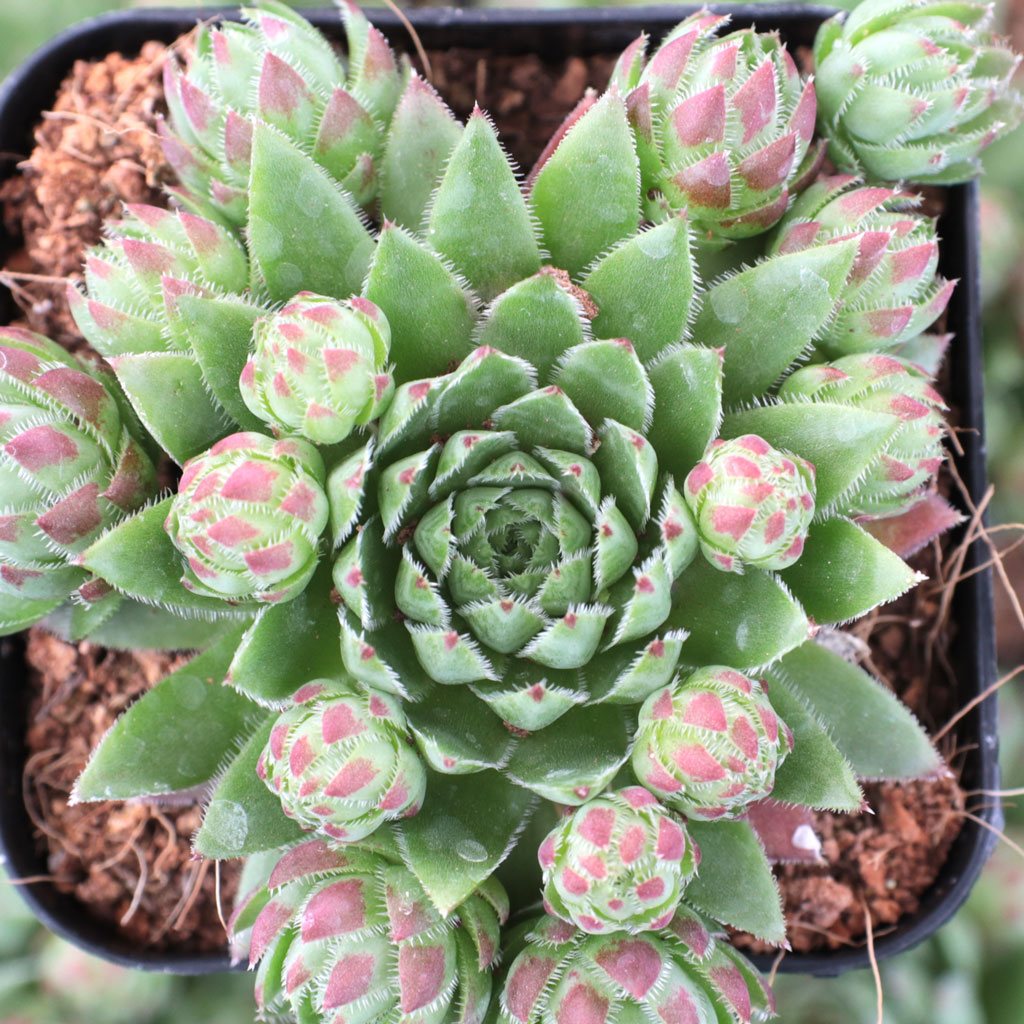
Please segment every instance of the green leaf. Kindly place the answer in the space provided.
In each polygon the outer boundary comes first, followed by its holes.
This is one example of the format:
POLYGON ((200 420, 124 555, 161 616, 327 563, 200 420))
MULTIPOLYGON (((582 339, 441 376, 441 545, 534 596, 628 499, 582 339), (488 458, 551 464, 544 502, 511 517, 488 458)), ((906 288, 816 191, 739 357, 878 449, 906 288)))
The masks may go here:
POLYGON ((903 421, 891 414, 825 402, 794 402, 754 408, 726 415, 720 436, 730 438, 750 433, 759 435, 774 446, 797 454, 814 464, 816 471, 816 513, 822 515, 848 489, 854 485, 868 465, 876 460, 903 421))
POLYGON ((505 760, 514 741, 512 735, 482 701, 466 687, 440 687, 434 689, 425 700, 404 705, 408 721, 417 740, 419 748, 429 765, 436 771, 448 774, 465 774, 499 766, 505 760))
POLYGON ((143 424, 168 454, 180 465, 231 432, 231 424, 221 407, 215 402, 205 384, 201 367, 191 354, 163 352, 148 352, 119 356, 111 361, 121 386, 143 424))
POLYGON ((124 799, 170 793, 189 789, 210 781, 235 743, 251 729, 254 718, 262 713, 258 707, 223 683, 224 675, 242 631, 238 627, 211 648, 159 682, 121 716, 96 749, 75 786, 75 799, 82 801, 124 799))
POLYGON ((395 362, 394 375, 397 384, 445 373, 452 361, 464 358, 473 348, 474 300, 440 258, 402 229, 393 225, 385 225, 379 234, 364 294, 385 312, 391 331, 390 359, 395 362))
POLYGON ((743 821, 700 822, 690 819, 686 827, 701 850, 701 861, 698 875, 686 888, 686 901, 715 920, 747 932, 775 945, 785 943, 785 925, 779 891, 765 854, 751 826, 743 821))
POLYGON ((286 301, 303 289, 341 299, 360 293, 373 250, 373 241, 351 198, 339 188, 324 169, 274 129, 256 121, 253 131, 250 185, 248 237, 253 260, 262 274, 271 300, 286 301))
POLYGON ((530 789, 547 799, 576 806, 602 790, 628 756, 633 723, 622 710, 604 705, 571 709, 552 724, 523 738, 508 761, 505 772, 513 782, 530 789))
POLYGON ((809 642, 791 652, 769 671, 770 678, 779 680, 802 700, 821 721, 827 722, 831 738, 858 777, 869 779, 909 779, 933 776, 941 770, 942 762, 932 743, 912 714, 888 689, 861 669, 819 644, 809 642))
POLYGON ((298 597, 283 604, 264 607, 241 639, 227 674, 226 682, 253 700, 265 706, 284 703, 305 683, 316 678, 340 678, 344 673, 341 659, 337 610, 329 597, 333 584, 329 561, 319 566, 311 582, 298 597))
POLYGON ((492 770, 472 775, 430 775, 423 807, 418 814, 395 825, 394 829, 406 864, 416 876, 438 912, 445 918, 484 881, 507 856, 519 831, 525 826, 537 798, 512 784, 492 770))
POLYGON ((5 636, 18 632, 35 624, 57 610, 65 599, 61 597, 45 600, 27 599, 8 594, 0 594, 0 636, 5 636))
POLYGON ((297 824, 285 815, 280 800, 257 775, 256 766, 260 755, 267 743, 278 715, 269 713, 260 727, 231 761, 220 780, 206 809, 202 825, 194 839, 195 852, 210 859, 233 859, 295 842, 304 834, 297 824))
POLYGON ((123 593, 146 603, 156 604, 187 615, 212 615, 224 618, 242 618, 252 614, 252 609, 232 606, 225 601, 192 593, 181 586, 182 560, 163 527, 173 498, 169 497, 155 505, 150 506, 106 532, 81 555, 82 564, 123 593))
POLYGON ((577 346, 565 353, 551 381, 562 389, 576 407, 591 424, 599 425, 607 418, 615 419, 636 431, 643 431, 651 412, 653 393, 647 376, 632 347, 619 341, 590 341, 577 346))
POLYGON ((685 216, 676 216, 653 228, 634 235, 602 258, 581 283, 600 309, 593 323, 594 334, 603 338, 626 337, 631 341, 641 361, 647 363, 668 347, 682 341, 695 308, 694 273, 689 226, 685 216))
POLYGON ((478 334, 477 342, 524 359, 536 368, 539 381, 549 381, 552 367, 563 353, 585 340, 579 303, 565 291, 551 274, 542 273, 521 281, 498 296, 490 308, 478 334))
POLYGON ((711 287, 693 328, 695 336, 707 347, 724 347, 725 398, 728 403, 737 403, 762 395, 804 351, 827 321, 842 291, 858 251, 857 239, 849 240, 770 258, 711 287))
POLYGON ((454 149, 430 211, 427 232, 428 242, 452 263, 487 302, 516 282, 540 270, 540 252, 530 214, 511 166, 500 146, 495 129, 478 107, 470 118, 461 139, 454 149))
POLYGON ((773 575, 757 569, 748 569, 744 575, 721 571, 711 566, 704 557, 698 556, 677 580, 673 595, 673 608, 664 628, 682 628, 690 633, 682 649, 682 663, 695 666, 714 664, 728 665, 739 670, 759 668, 804 642, 809 634, 810 625, 801 607, 773 575))
POLYGON ((462 128, 434 90, 417 75, 413 75, 393 114, 380 170, 381 182, 379 193, 383 216, 415 232, 422 226, 431 195, 438 183, 445 163, 462 134, 462 128))
POLYGON ((811 617, 819 624, 833 624, 857 618, 873 608, 900 596, 923 578, 894 553, 856 524, 842 517, 812 524, 802 555, 796 563, 779 574, 811 617))
POLYGON ((610 247, 636 232, 640 219, 639 166, 623 99, 617 92, 607 92, 570 129, 537 175, 531 192, 532 206, 541 224, 543 242, 550 253, 553 265, 575 276, 610 247))
POLYGON ((209 388, 226 411, 243 430, 266 430, 265 424, 252 414, 241 399, 239 388, 239 378, 249 356, 253 323, 262 310, 238 298, 215 298, 207 296, 183 294, 174 303, 209 388))
POLYGON ((672 473, 680 489, 687 474, 701 460, 708 445, 716 435, 722 418, 722 354, 717 350, 689 345, 680 345, 670 349, 647 369, 655 395, 653 420, 646 434, 658 455, 660 471, 672 473))
POLYGON ((771 797, 776 800, 814 808, 841 811, 858 811, 862 802, 862 794, 849 764, 832 741, 826 729, 801 700, 782 682, 772 677, 769 695, 773 708, 789 727, 794 737, 794 748, 777 769, 771 797))
MULTIPOLYGON (((234 630, 238 621, 234 618, 205 619, 184 617, 168 609, 144 604, 118 595, 119 603, 110 615, 86 634, 91 642, 101 646, 121 650, 202 650, 208 648, 229 630, 234 630)), ((77 634, 71 632, 71 624, 65 617, 65 608, 70 611, 70 605, 55 611, 46 621, 46 628, 70 639, 77 634)))

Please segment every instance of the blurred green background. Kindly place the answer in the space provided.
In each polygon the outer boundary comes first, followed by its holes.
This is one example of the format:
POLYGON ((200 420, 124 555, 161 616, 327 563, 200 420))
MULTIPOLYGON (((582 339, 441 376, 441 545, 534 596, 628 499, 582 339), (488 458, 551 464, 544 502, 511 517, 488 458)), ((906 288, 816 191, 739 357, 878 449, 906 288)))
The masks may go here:
MULTIPOLYGON (((244 975, 183 979, 126 971, 85 955, 38 927, 11 886, 0 878, 0 1024, 252 1024, 252 980, 244 975)), ((882 967, 885 1024, 1013 1024, 1024 1019, 1024 857, 1002 843, 963 910, 929 942, 882 967)), ((1024 522, 1024 170, 1023 129, 988 150, 983 185, 983 285, 985 302, 986 404, 990 474, 997 488, 992 508, 994 522, 1024 522)), ((838 979, 822 980, 781 975, 775 984, 781 1024, 874 1024, 877 1018, 875 985, 869 972, 857 972, 838 979)), ((136 6, 200 6, 190 0, 133 3, 121 0, 0 0, 0 78, 45 40, 66 26, 106 10, 136 6)), ((1004 688, 1001 699, 1003 777, 1007 786, 1024 784, 1024 700, 1019 690, 1004 688)), ((1004 670, 1024 659, 1024 641, 1008 615, 1001 623, 1000 648, 1004 670)), ((1006 801, 1007 838, 1024 847, 1024 809, 1006 801)), ((1024 593, 1024 559, 1016 560, 1017 593, 1024 593)), ((572 1, 537 0, 542 6, 569 6, 572 1)))

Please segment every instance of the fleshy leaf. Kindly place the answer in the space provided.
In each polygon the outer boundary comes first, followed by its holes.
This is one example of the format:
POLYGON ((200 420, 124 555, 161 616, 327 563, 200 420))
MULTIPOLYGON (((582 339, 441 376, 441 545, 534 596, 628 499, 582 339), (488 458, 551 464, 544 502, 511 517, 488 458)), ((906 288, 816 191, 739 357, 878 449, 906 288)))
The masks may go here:
POLYGON ((210 648, 158 683, 123 713, 95 751, 75 785, 75 799, 82 801, 122 799, 171 793, 204 784, 216 775, 222 761, 240 737, 245 737, 262 712, 255 704, 222 683, 242 630, 236 628, 210 648))
POLYGON ((445 163, 462 134, 462 129, 435 91, 417 75, 413 75, 392 116, 385 150, 381 164, 380 202, 383 215, 411 231, 421 228, 431 195, 439 180, 445 163))
POLYGON ((674 605, 665 628, 681 628, 690 632, 681 654, 683 662, 695 666, 714 664, 728 665, 740 670, 759 668, 806 641, 810 625, 802 609, 773 575, 757 569, 749 569, 742 575, 720 571, 712 567, 705 558, 698 556, 678 579, 673 596, 674 605))
POLYGON ((485 300, 489 300, 516 282, 540 270, 540 252, 529 212, 510 164, 502 150, 493 126, 478 108, 470 118, 461 139, 454 149, 430 211, 426 235, 428 242, 461 272, 485 300))
POLYGON ((795 693, 822 721, 827 722, 832 740, 859 777, 869 779, 908 779, 934 776, 941 770, 942 762, 932 743, 909 710, 885 687, 861 669, 817 643, 806 643, 791 652, 767 673, 775 686, 775 679, 795 693))
POLYGON ((304 834, 299 826, 285 815, 279 798, 269 790, 257 774, 256 767, 260 755, 267 743, 277 716, 270 712, 264 722, 230 763, 220 780, 205 811, 203 823, 193 841, 196 853, 211 859, 233 859, 294 842, 304 834))
POLYGON ((834 624, 856 618, 882 603, 891 601, 916 584, 922 577, 881 543, 851 521, 840 517, 813 524, 807 536, 803 553, 796 563, 781 572, 781 577, 812 618, 819 624, 834 624))
POLYGON ((542 226, 542 237, 554 265, 575 276, 610 247, 637 231, 640 215, 638 162, 623 100, 617 92, 607 92, 568 132, 535 178, 531 195, 533 208, 542 226))
POLYGON ((390 358, 395 362, 394 377, 398 384, 444 373, 452 361, 462 358, 472 349, 473 301, 456 277, 439 258, 402 229, 393 225, 385 225, 381 231, 374 253, 364 294, 385 313, 391 330, 390 358))
POLYGON ((830 738, 826 729, 801 699, 782 683, 776 684, 773 679, 769 693, 772 707, 789 727, 794 737, 794 748, 777 769, 771 797, 775 800, 820 809, 856 811, 861 807, 862 795, 851 767, 830 738))
POLYGON ((631 344, 626 339, 588 342, 565 352, 553 377, 553 383, 562 389, 576 407, 591 424, 600 424, 609 417, 637 431, 643 431, 650 417, 653 395, 647 376, 631 344))
POLYGON ((318 164, 275 130, 257 122, 253 130, 248 233, 253 260, 262 274, 271 299, 285 302, 303 289, 340 299, 359 293, 373 252, 373 241, 353 202, 318 164))
POLYGON ((495 715, 465 687, 446 687, 433 690, 427 700, 404 706, 409 724, 418 741, 418 745, 429 765, 437 771, 447 774, 464 774, 497 767, 504 761, 513 743, 512 736, 495 715))
POLYGON ((240 397, 239 378, 249 356, 253 322, 261 311, 255 306, 235 298, 216 298, 185 293, 175 299, 174 306, 185 328, 206 382, 224 409, 243 430, 266 428, 249 410, 240 397))
POLYGON ((148 352, 120 356, 111 361, 121 385, 147 430, 179 465, 210 447, 213 443, 231 432, 230 420, 212 398, 204 381, 201 367, 191 355, 166 352, 148 352))
POLYGON ((519 282, 497 297, 482 323, 477 339, 478 343, 524 359, 536 368, 540 382, 549 380, 551 368, 562 354, 585 339, 580 307, 552 274, 543 272, 519 282))
POLYGON ((722 417, 722 353, 718 350, 688 345, 680 345, 672 348, 648 368, 648 375, 655 392, 653 420, 646 434, 658 454, 660 471, 671 473, 681 485, 689 472, 703 456, 707 446, 717 433, 722 417))
POLYGON ((438 912, 445 918, 483 882, 506 857, 517 835, 528 819, 536 798, 512 784, 492 770, 472 775, 431 775, 423 807, 418 814, 393 826, 407 867, 414 873, 438 912))
POLYGON ((556 802, 578 805, 604 788, 627 757, 632 725, 627 715, 617 708, 604 705, 572 709, 546 728, 524 737, 508 761, 505 772, 512 781, 556 802))
POLYGON ((686 824, 690 834, 701 850, 701 862, 698 876, 686 887, 686 900, 699 910, 716 920, 752 934, 773 944, 780 945, 785 941, 785 925, 778 888, 763 850, 751 826, 743 821, 698 822, 692 819, 686 824))
POLYGON ((858 250, 856 239, 812 248, 801 252, 772 257, 711 287, 694 326, 694 334, 705 346, 724 347, 725 401, 731 405, 763 394, 808 347, 831 314, 845 284, 858 250))
POLYGON ((614 249, 600 260, 581 282, 600 310, 592 326, 599 337, 627 337, 634 346, 641 361, 647 363, 668 347, 683 341, 695 307, 693 263, 689 228, 685 216, 676 216, 652 229, 640 232, 614 249))
POLYGON ((81 556, 83 565, 94 572, 124 594, 144 602, 180 610, 185 614, 203 613, 236 618, 252 614, 250 610, 234 607, 225 601, 192 593, 181 586, 183 562, 163 527, 173 499, 169 497, 158 504, 148 507, 105 533, 81 556))
POLYGON ((339 678, 343 673, 338 636, 337 611, 330 598, 332 581, 329 563, 323 563, 307 587, 292 601, 264 607, 238 644, 225 681, 241 693, 264 706, 286 702, 303 683, 316 678, 339 678))
POLYGON ((819 515, 856 482, 868 465, 877 459, 886 443, 901 425, 899 418, 890 414, 821 401, 812 403, 789 403, 754 408, 727 415, 722 426, 721 437, 730 438, 750 433, 759 435, 772 445, 799 455, 814 465, 816 472, 816 504, 819 515))

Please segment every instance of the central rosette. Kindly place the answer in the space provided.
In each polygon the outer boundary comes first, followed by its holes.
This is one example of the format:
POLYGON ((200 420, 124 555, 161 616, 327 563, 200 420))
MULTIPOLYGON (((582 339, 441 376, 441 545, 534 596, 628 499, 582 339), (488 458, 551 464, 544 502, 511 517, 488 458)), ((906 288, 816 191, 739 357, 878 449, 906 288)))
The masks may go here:
POLYGON ((467 684, 513 727, 540 729, 574 704, 596 700, 637 701, 668 681, 676 667, 681 639, 677 631, 662 630, 672 608, 671 584, 692 559, 698 542, 693 518, 670 476, 659 473, 657 455, 642 431, 653 395, 645 371, 628 342, 589 342, 567 352, 549 386, 537 389, 531 365, 486 347, 477 349, 452 374, 402 385, 381 422, 377 438, 338 466, 329 479, 336 543, 341 544, 333 576, 342 601, 343 653, 348 671, 368 684, 413 696, 426 684, 467 684), (634 387, 612 392, 605 381, 621 381, 624 369, 634 387))

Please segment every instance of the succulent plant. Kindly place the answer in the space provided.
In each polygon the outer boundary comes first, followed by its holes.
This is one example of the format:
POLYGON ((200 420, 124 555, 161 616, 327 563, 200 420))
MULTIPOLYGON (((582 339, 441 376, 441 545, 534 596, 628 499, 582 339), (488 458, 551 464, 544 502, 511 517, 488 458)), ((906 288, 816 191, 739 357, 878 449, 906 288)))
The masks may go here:
POLYGON ((302 293, 274 315, 257 320, 254 326, 254 353, 241 372, 240 385, 242 397, 251 412, 280 433, 294 433, 322 445, 343 441, 356 425, 363 425, 376 418, 390 396, 392 381, 384 366, 391 336, 387 322, 376 306, 364 299, 352 298, 343 303, 309 293, 302 293))
POLYGON ((776 769, 793 749, 793 736, 788 726, 777 716, 761 682, 724 666, 708 666, 649 696, 640 710, 638 728, 631 761, 638 780, 668 805, 686 815, 702 819, 730 818, 744 812, 750 803, 773 793, 776 769))
POLYGON ((685 499, 696 521, 701 549, 712 564, 728 571, 743 572, 746 565, 767 569, 782 569, 799 559, 814 512, 814 467, 799 456, 773 448, 757 435, 746 435, 728 440, 713 440, 701 461, 689 472, 684 485, 685 499))
POLYGON ((818 347, 836 355, 888 349, 920 335, 943 313, 955 285, 937 276, 938 242, 933 222, 915 211, 918 197, 881 187, 859 187, 856 177, 839 175, 820 179, 799 196, 777 228, 769 247, 771 254, 792 253, 832 241, 858 240, 858 255, 842 302, 817 342, 818 347))
POLYGON ((177 492, 93 538, 76 560, 118 595, 211 628, 201 654, 146 693, 107 735, 76 785, 76 799, 117 799, 205 788, 210 796, 194 848, 201 857, 246 857, 265 868, 234 920, 235 941, 259 961, 260 1005, 308 1021, 482 1021, 506 906, 499 877, 522 909, 542 895, 555 915, 510 937, 501 1014, 526 1023, 570 1012, 591 1021, 760 1019, 771 1004, 753 970, 707 929, 705 917, 782 945, 786 926, 757 823, 780 807, 859 810, 859 778, 913 778, 939 771, 940 758, 914 719, 882 685, 815 638, 903 593, 921 578, 854 518, 890 514, 914 499, 933 475, 943 407, 930 388, 944 341, 925 334, 952 287, 935 279, 935 231, 902 194, 832 178, 809 188, 772 236, 764 234, 814 173, 814 96, 775 37, 744 31, 714 40, 721 18, 703 12, 684 21, 644 64, 642 39, 624 53, 604 96, 588 95, 552 140, 524 188, 483 110, 459 125, 428 86, 400 69, 352 10, 347 72, 296 16, 268 4, 241 26, 202 30, 188 73, 170 72, 173 130, 197 160, 188 214, 134 207, 86 263, 86 291, 69 293, 78 323, 112 366, 133 408, 183 473, 177 492), (308 129, 343 94, 374 117, 357 163, 375 182, 325 161, 308 129), (749 237, 753 261, 700 284, 707 238, 749 237), (723 167, 731 187, 701 201, 685 189, 723 167), (230 164, 227 125, 246 140, 244 163, 230 164))
POLYGON ((594 798, 567 816, 542 842, 537 853, 544 873, 544 899, 546 910, 588 932, 658 930, 672 919, 687 884, 695 877, 701 853, 681 822, 661 805, 651 792, 641 786, 632 786, 594 798))
POLYGON ((120 411, 115 382, 97 368, 90 370, 49 339, 19 327, 0 328, 0 605, 0 634, 12 633, 40 619, 76 590, 81 601, 99 601, 110 591, 75 562, 77 558, 106 527, 143 505, 156 490, 156 475, 149 457, 120 411))
POLYGON ((318 839, 289 848, 277 862, 264 887, 249 893, 230 922, 234 934, 247 937, 250 965, 260 964, 256 984, 256 1000, 262 1011, 271 1013, 289 1008, 299 1018, 335 1024, 356 1019, 367 1022, 394 1020, 480 1024, 487 1010, 492 986, 489 969, 498 957, 501 926, 508 916, 508 898, 497 880, 487 880, 447 915, 439 914, 393 845, 378 841, 334 850, 318 839))
POLYGON ((316 680, 303 687, 294 697, 294 706, 278 718, 257 764, 257 774, 280 799, 284 812, 306 829, 346 843, 362 839, 388 820, 417 813, 426 785, 426 773, 406 731, 405 717, 398 702, 386 694, 336 684, 329 680, 316 680))
POLYGON ((942 445, 945 423, 943 415, 946 405, 923 370, 908 361, 888 355, 864 353, 845 357, 834 362, 804 367, 791 375, 780 390, 780 397, 786 400, 805 399, 855 404, 861 408, 891 412, 904 421, 877 462, 869 468, 860 488, 859 504, 850 510, 855 514, 879 517, 899 514, 921 497, 926 486, 935 476, 944 457, 942 445))
POLYGON ((740 238, 761 233, 770 227, 785 213, 791 192, 796 192, 813 177, 822 149, 811 145, 817 111, 813 84, 802 81, 795 64, 777 35, 746 29, 718 38, 714 32, 728 22, 728 16, 712 14, 705 9, 689 17, 672 31, 644 64, 647 36, 641 36, 622 55, 612 77, 612 85, 624 95, 637 138, 646 211, 654 219, 670 210, 686 209, 698 230, 713 236, 740 238))
POLYGON ((523 947, 507 969, 501 999, 501 1020, 510 1024, 537 1024, 541 1021, 571 1019, 593 1024, 632 1019, 655 1019, 710 1024, 724 1020, 746 1022, 767 1020, 775 1014, 772 994, 750 963, 727 944, 715 939, 705 921, 690 908, 682 907, 667 925, 655 933, 589 935, 549 915, 533 921, 519 943, 523 947))
POLYGON ((967 0, 947 4, 933 0, 864 0, 852 13, 827 20, 819 30, 814 47, 820 126, 829 143, 829 154, 839 169, 867 175, 871 180, 925 182, 949 184, 973 179, 981 169, 979 155, 987 145, 1019 124, 1024 110, 1020 95, 1009 84, 1021 58, 991 32, 992 5, 967 0))
POLYGON ((286 4, 265 0, 256 8, 243 10, 243 24, 200 25, 184 73, 173 59, 164 63, 164 90, 170 112, 170 125, 163 130, 164 150, 186 190, 178 193, 187 206, 239 227, 246 223, 249 198, 249 166, 253 144, 252 121, 259 118, 312 156, 361 206, 370 202, 376 194, 385 138, 382 127, 391 120, 409 69, 399 64, 380 32, 350 2, 341 6, 348 44, 348 62, 343 64, 325 38, 286 4))
POLYGON ((185 561, 184 589, 209 596, 242 601, 280 602, 292 599, 305 587, 317 566, 317 543, 328 519, 328 503, 323 491, 323 461, 309 442, 293 438, 276 441, 261 434, 240 432, 231 435, 185 464, 178 490, 169 507, 165 529, 185 561))

